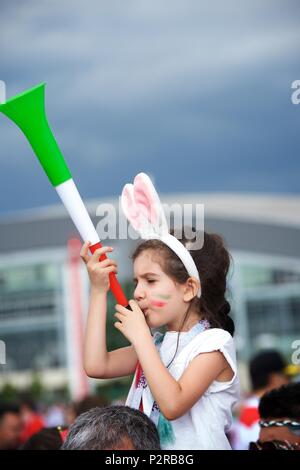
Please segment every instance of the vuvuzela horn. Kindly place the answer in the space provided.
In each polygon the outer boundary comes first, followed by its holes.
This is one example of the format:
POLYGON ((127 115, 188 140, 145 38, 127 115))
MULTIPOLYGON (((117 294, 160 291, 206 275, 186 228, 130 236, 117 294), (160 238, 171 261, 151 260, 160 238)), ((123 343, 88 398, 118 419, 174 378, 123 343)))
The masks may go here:
MULTIPOLYGON (((75 225, 84 242, 91 241, 90 251, 93 253, 98 248, 102 246, 99 237, 73 180, 72 176, 50 128, 47 119, 45 111, 45 82, 20 94, 19 94, 0 105, 0 111, 8 117, 22 130, 32 147, 43 168, 62 201, 75 225)), ((110 288, 118 303, 124 306, 128 306, 128 302, 114 273, 110 273, 110 288)), ((106 259, 106 255, 102 255, 99 260, 106 259)))

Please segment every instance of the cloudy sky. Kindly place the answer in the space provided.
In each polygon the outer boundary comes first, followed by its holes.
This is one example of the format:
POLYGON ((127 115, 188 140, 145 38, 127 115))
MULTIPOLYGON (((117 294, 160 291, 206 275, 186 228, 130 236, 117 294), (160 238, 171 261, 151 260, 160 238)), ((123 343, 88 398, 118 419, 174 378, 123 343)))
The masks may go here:
MULTIPOLYGON (((137 172, 144 171, 152 174, 160 192, 219 192, 300 193, 300 106, 291 103, 291 83, 300 78, 299 44, 300 40, 300 4, 298 0, 134 0, 25 0, 0 0, 0 78, 6 82, 8 98, 43 81, 47 82, 46 105, 48 119, 84 199, 118 195, 125 183, 130 181, 137 172)), ((4 115, 0 114, 0 214, 56 203, 57 198, 24 136, 4 115)))

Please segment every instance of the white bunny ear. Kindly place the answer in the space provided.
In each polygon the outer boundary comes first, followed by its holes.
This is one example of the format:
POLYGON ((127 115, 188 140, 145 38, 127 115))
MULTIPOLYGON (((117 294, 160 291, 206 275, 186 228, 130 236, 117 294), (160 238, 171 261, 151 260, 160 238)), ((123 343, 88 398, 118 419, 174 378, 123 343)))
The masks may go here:
POLYGON ((200 285, 197 295, 199 298, 201 294, 201 285, 198 271, 192 256, 182 243, 173 236, 169 234, 167 222, 163 208, 158 195, 149 177, 144 173, 139 173, 134 180, 134 184, 126 184, 123 189, 121 199, 122 208, 125 215, 133 227, 140 235, 144 239, 159 239, 173 250, 181 260, 190 275, 195 277, 199 281, 200 285))
POLYGON ((135 178, 133 183, 134 199, 138 210, 143 217, 139 220, 143 223, 144 238, 155 236, 161 236, 168 233, 168 226, 164 211, 158 195, 151 180, 147 174, 143 173, 139 173, 135 178))
POLYGON ((140 214, 134 199, 134 192, 133 185, 131 184, 126 184, 123 189, 121 197, 121 203, 123 211, 127 219, 128 219, 132 226, 136 231, 139 231, 141 225, 140 220, 140 214))
POLYGON ((131 224, 134 229, 138 232, 143 239, 158 238, 168 233, 168 226, 164 211, 157 193, 149 177, 144 173, 140 173, 135 177, 133 185, 131 184, 126 184, 123 189, 121 199, 121 203, 124 214, 131 224))

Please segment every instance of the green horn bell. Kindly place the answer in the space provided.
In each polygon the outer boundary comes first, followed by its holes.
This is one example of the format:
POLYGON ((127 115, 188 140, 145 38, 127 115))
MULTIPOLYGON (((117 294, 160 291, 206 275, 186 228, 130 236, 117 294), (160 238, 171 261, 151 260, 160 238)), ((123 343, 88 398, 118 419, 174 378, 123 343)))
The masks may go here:
POLYGON ((0 111, 12 120, 20 128, 27 138, 40 162, 53 186, 57 186, 62 183, 72 178, 63 156, 53 135, 48 123, 45 112, 45 82, 41 84, 13 97, 5 103, 0 104, 0 111))

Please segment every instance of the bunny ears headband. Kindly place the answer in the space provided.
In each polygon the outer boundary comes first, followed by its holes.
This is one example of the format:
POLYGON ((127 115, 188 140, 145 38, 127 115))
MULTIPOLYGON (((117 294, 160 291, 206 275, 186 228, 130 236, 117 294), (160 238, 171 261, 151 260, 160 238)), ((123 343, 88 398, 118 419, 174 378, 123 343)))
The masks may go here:
MULTIPOLYGON (((148 175, 144 173, 139 173, 135 178, 133 184, 126 184, 123 189, 121 199, 121 203, 124 214, 131 224, 134 229, 139 233, 142 239, 158 239, 169 247, 181 260, 190 276, 196 278, 200 284, 200 279, 198 271, 194 261, 190 253, 178 239, 169 233, 166 217, 159 197, 148 175)), ((201 297, 201 288, 200 286, 196 297, 201 297)))

